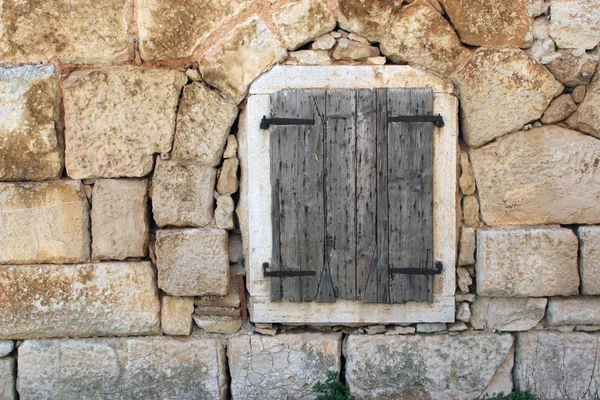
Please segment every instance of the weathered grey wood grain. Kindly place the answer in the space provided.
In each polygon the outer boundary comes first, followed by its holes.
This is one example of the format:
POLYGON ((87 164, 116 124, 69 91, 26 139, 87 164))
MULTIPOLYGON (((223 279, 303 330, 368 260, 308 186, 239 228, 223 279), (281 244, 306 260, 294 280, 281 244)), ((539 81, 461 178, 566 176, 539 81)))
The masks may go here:
MULTIPOLYGON (((284 129, 283 127, 273 126, 270 130, 270 166, 271 188, 272 213, 271 217, 272 223, 272 260, 269 269, 275 271, 281 270, 280 230, 279 215, 280 217, 280 201, 279 197, 280 185, 280 166, 281 164, 279 151, 280 145, 279 141, 284 129)), ((283 113, 284 103, 285 97, 280 93, 274 93, 270 98, 270 107, 272 116, 283 113)), ((280 302, 282 299, 282 293, 281 278, 270 278, 271 302, 280 302)))

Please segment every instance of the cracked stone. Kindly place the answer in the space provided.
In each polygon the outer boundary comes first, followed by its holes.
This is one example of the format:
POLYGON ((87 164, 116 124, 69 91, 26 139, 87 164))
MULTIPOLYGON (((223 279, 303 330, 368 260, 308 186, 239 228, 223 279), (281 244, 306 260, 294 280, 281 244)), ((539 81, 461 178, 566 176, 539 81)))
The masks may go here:
POLYGON ((491 331, 526 331, 532 329, 541 321, 544 316, 547 302, 547 298, 501 298, 477 297, 471 307, 471 318, 470 323, 474 329, 483 329, 491 331))

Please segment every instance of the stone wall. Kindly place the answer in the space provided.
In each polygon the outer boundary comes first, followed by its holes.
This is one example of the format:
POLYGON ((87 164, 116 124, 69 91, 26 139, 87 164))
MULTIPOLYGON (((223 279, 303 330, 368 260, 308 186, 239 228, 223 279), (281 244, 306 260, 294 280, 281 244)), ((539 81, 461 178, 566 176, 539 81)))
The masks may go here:
POLYGON ((312 385, 331 371, 341 371, 357 399, 476 398, 483 394, 527 390, 544 399, 600 397, 598 344, 600 328, 600 80, 600 0, 518 0, 510 2, 484 2, 473 0, 242 0, 228 1, 100 0, 78 4, 65 0, 4 0, 0 5, 0 399, 152 398, 157 399, 312 399, 312 385), (456 184, 460 207, 455 323, 355 326, 256 324, 244 320, 244 245, 236 212, 244 212, 239 193, 238 113, 244 109, 249 84, 274 65, 371 65, 408 64, 437 74, 453 83, 460 102, 459 180, 456 184))

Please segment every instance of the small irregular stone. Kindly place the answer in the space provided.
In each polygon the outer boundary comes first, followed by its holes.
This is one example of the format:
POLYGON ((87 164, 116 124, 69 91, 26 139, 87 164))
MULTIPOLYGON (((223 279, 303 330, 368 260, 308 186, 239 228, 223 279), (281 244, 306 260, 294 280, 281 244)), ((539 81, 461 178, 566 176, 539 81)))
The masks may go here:
POLYGON ((482 329, 492 331, 525 331, 533 329, 544 317, 547 302, 547 298, 505 298, 477 297, 471 307, 471 316, 470 323, 474 329, 482 329))
POLYGON ((12 341, 0 341, 0 358, 9 355, 13 352, 14 348, 14 342, 12 341))
POLYGON ((469 303, 465 302, 458 304, 458 306, 456 312, 456 320, 468 323, 471 317, 471 312, 469 303))
POLYGON ((582 86, 578 86, 571 92, 574 101, 578 104, 584 101, 586 94, 586 86, 584 85, 580 85, 582 86))
POLYGON ((222 334, 232 334, 238 331, 242 325, 242 320, 238 317, 222 316, 200 315, 193 314, 194 323, 200 328, 209 333, 222 334))
POLYGON ((419 333, 435 333, 442 332, 447 330, 447 325, 444 323, 419 323, 416 327, 416 331, 419 333))
POLYGON ((229 159, 225 159, 221 168, 218 180, 217 181, 217 191, 222 195, 230 195, 238 191, 238 183, 237 172, 239 165, 239 160, 236 158, 231 158, 229 159))
POLYGON ((340 26, 347 31, 356 33, 363 36, 373 42, 380 42, 383 38, 387 31, 387 25, 393 13, 400 9, 403 0, 366 1, 346 0, 337 0, 337 4, 341 14, 338 19, 340 26))
POLYGON ((465 322, 459 321, 458 322, 452 323, 448 325, 448 331, 451 332, 459 332, 468 330, 468 328, 465 322))
POLYGON ((568 125, 573 128, 577 129, 597 137, 600 137, 600 111, 598 105, 600 102, 600 70, 594 76, 587 90, 587 93, 583 102, 579 104, 577 111, 571 115, 567 121, 568 125))
POLYGON ((278 10, 272 13, 272 17, 283 41, 289 50, 294 50, 309 42, 314 38, 322 35, 334 29, 336 25, 336 18, 330 11, 326 2, 319 0, 300 0, 282 5, 278 10))
POLYGON ((465 196, 462 201, 463 221, 465 225, 470 227, 474 226, 478 226, 480 222, 480 215, 479 217, 480 209, 479 202, 475 196, 465 196))
POLYGON ((234 263, 238 263, 242 262, 244 258, 243 249, 242 236, 238 234, 232 234, 229 239, 229 258, 230 262, 234 263))
POLYGON ((2 358, 0 361, 0 399, 5 400, 17 400, 18 396, 16 390, 16 359, 10 358, 2 358))
POLYGON ((561 50, 556 53, 557 57, 552 61, 546 65, 556 78, 560 82, 569 87, 574 87, 587 84, 593 76, 600 58, 596 55, 592 55, 583 51, 561 50))
POLYGON ((175 336, 186 336, 191 334, 193 325, 192 314, 194 311, 194 301, 193 297, 183 297, 163 296, 161 303, 161 325, 163 334, 175 336))
POLYGON ((379 56, 380 54, 379 48, 355 41, 343 38, 338 40, 332 55, 334 59, 346 61, 357 60, 379 56))
POLYGON ((554 42, 550 37, 549 33, 550 31, 549 22, 545 15, 537 18, 536 17, 533 23, 533 34, 534 38, 533 45, 526 52, 535 61, 542 64, 547 64, 560 56, 556 51, 556 47, 554 42))
POLYGON ((466 301, 471 303, 475 301, 476 297, 474 294, 464 294, 456 293, 455 296, 455 300, 457 303, 466 301))
POLYGON ((581 278, 581 293, 585 295, 595 295, 600 294, 600 226, 583 226, 578 228, 577 233, 580 244, 579 267, 581 278))
POLYGON ((571 115, 575 111, 577 110, 577 106, 573 99, 571 95, 567 94, 563 94, 554 99, 544 113, 541 119, 542 123, 547 124, 551 124, 562 121, 571 115))
POLYGON ((582 297, 560 298, 551 298, 548 303, 547 313, 546 314, 548 326, 573 325, 600 325, 600 298, 583 296, 582 297))
POLYGON ((458 267, 457 270, 458 281, 458 285, 462 293, 465 294, 469 293, 469 287, 473 282, 472 278, 467 269, 462 267, 458 267))
POLYGON ((302 64, 307 65, 331 65, 331 60, 328 51, 322 50, 301 50, 294 52, 290 53, 290 57, 292 57, 302 64))
POLYGON ((474 257, 476 246, 475 231, 473 228, 463 227, 461 230, 459 250, 458 266, 471 265, 475 263, 475 255, 474 257))
POLYGON ((467 153, 461 153, 460 160, 461 170, 461 174, 459 179, 459 183, 461 190, 464 195, 473 195, 475 192, 475 182, 473 169, 471 164, 467 153))
POLYGON ((368 64, 373 65, 385 65, 387 61, 387 58, 383 56, 378 56, 380 57, 370 57, 366 60, 368 64))
POLYGON ((600 0, 552 0, 551 5, 550 26, 552 39, 556 42, 557 47, 569 49, 593 49, 600 41, 600 26, 597 21, 600 21, 600 0))
POLYGON ((413 334, 416 332, 416 328, 411 326, 406 327, 400 326, 394 326, 393 328, 386 330, 388 331, 384 334, 389 336, 394 335, 400 335, 413 334))
POLYGON ((217 227, 223 229, 228 229, 230 230, 234 228, 234 221, 233 217, 234 209, 234 202, 231 196, 224 195, 217 198, 217 204, 215 212, 215 219, 217 227))
POLYGON ((225 149, 223 153, 223 158, 227 159, 236 157, 237 154, 238 144, 236 137, 233 135, 228 135, 227 139, 226 140, 226 145, 225 149))
POLYGON ((240 307, 241 302, 238 287, 237 272, 233 267, 230 273, 230 283, 228 289, 227 294, 223 296, 205 295, 207 296, 199 296, 195 298, 194 303, 196 306, 207 307, 226 307, 235 308, 240 307))
POLYGON ((314 50, 329 50, 333 48, 337 42, 336 41, 334 37, 330 34, 326 34, 314 40, 314 41, 311 45, 311 49, 314 50))

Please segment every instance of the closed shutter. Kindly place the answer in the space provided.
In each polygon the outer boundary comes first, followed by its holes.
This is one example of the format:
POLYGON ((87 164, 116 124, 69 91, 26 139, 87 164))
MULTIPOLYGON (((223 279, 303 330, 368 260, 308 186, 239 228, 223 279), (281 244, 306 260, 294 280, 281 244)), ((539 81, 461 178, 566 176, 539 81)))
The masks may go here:
POLYGON ((402 303, 410 301, 433 301, 433 277, 419 270, 434 271, 433 248, 433 124, 429 122, 408 122, 394 121, 393 116, 431 115, 433 108, 433 95, 431 89, 315 90, 290 89, 271 94, 271 118, 287 119, 286 124, 270 126, 273 248, 272 262, 268 267, 269 272, 282 272, 271 278, 271 301, 300 301, 333 302, 337 299, 354 300, 375 303, 402 303))

